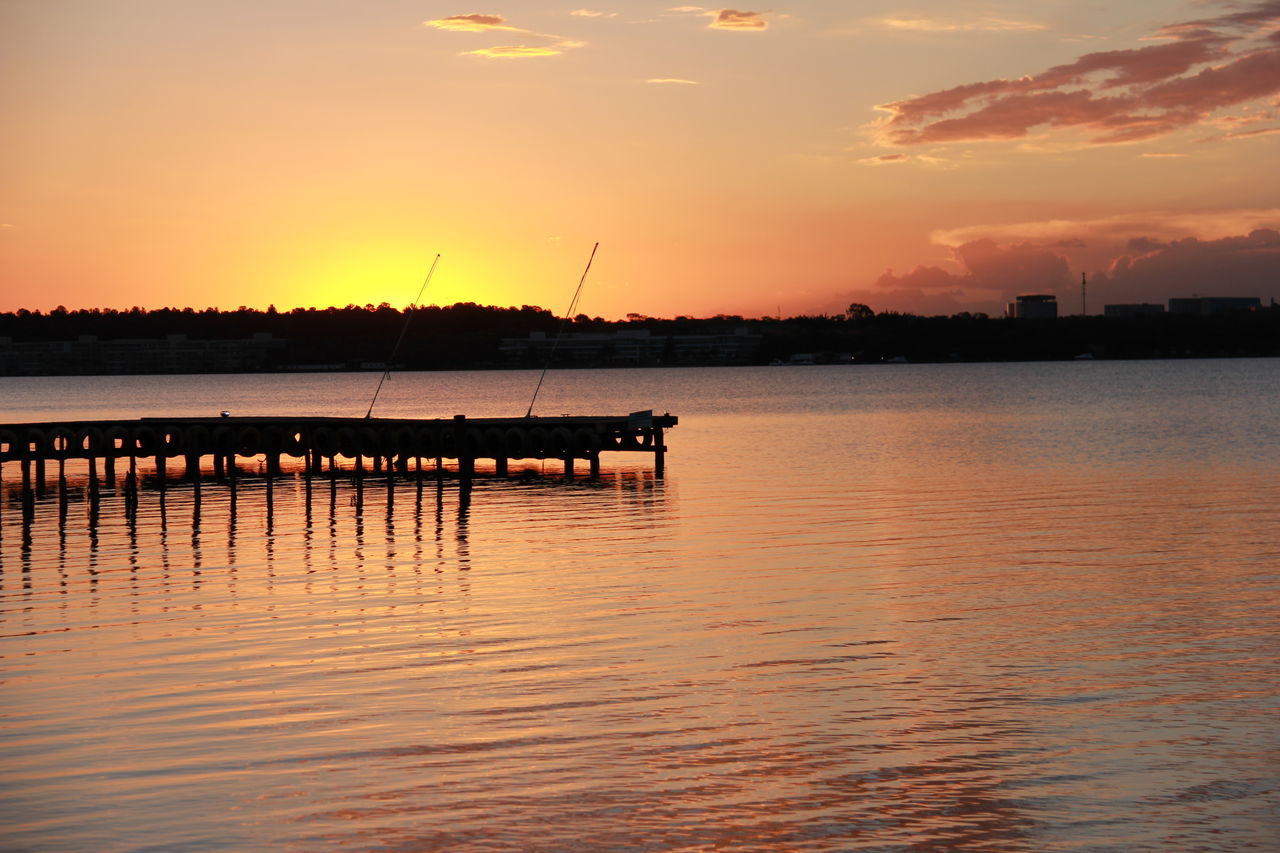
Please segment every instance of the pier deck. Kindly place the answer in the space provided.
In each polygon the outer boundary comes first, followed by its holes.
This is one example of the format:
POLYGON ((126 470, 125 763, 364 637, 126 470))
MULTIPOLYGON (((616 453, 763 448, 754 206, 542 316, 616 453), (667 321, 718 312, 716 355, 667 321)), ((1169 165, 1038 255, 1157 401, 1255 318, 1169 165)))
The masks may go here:
POLYGON ((644 411, 621 416, 582 416, 495 418, 469 418, 462 415, 441 419, 295 417, 185 417, 0 424, 0 465, 15 461, 21 464, 24 493, 43 488, 47 463, 56 462, 61 470, 67 460, 87 460, 90 489, 96 492, 99 462, 106 482, 114 483, 117 460, 127 461, 131 475, 139 459, 152 459, 161 484, 166 480, 168 460, 182 458, 187 479, 201 479, 204 459, 211 456, 213 475, 235 477, 237 459, 265 457, 267 477, 280 472, 283 458, 301 459, 306 475, 324 473, 326 458, 331 472, 339 458, 353 460, 356 477, 362 474, 367 459, 371 470, 408 473, 412 461, 421 473, 423 460, 433 460, 437 471, 443 471, 444 460, 454 460, 459 478, 470 479, 477 459, 492 459, 498 475, 506 474, 508 460, 549 459, 562 460, 566 476, 573 477, 575 460, 587 461, 591 476, 598 476, 601 452, 652 453, 657 476, 663 475, 665 452, 664 431, 679 423, 675 416, 644 411))

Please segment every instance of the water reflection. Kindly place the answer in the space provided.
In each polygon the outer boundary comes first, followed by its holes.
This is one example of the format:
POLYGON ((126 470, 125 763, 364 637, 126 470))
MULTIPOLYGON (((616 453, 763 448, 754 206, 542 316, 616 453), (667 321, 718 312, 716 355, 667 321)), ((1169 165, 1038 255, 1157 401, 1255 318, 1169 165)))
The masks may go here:
MULTIPOLYGON (((24 581, 30 588, 33 570, 54 554, 65 593, 67 565, 82 565, 95 586, 103 568, 104 552, 119 553, 132 576, 156 566, 167 582, 177 564, 189 566, 196 587, 206 569, 221 568, 233 576, 243 559, 244 520, 252 518, 254 554, 248 558, 263 569, 269 582, 276 577, 278 563, 300 559, 307 573, 315 573, 316 558, 323 555, 331 570, 353 569, 361 579, 368 560, 367 526, 371 510, 382 518, 384 551, 380 559, 390 573, 407 563, 419 572, 424 559, 425 526, 432 525, 435 570, 472 568, 471 528, 476 480, 383 472, 378 504, 370 505, 366 495, 367 478, 359 472, 325 478, 320 486, 299 470, 277 478, 249 477, 228 467, 226 477, 216 483, 190 473, 179 483, 163 471, 139 472, 132 461, 123 491, 100 489, 92 466, 77 476, 60 467, 57 490, 41 493, 34 480, 20 485, 0 482, 0 544, 18 530, 18 556, 24 581), (221 566, 208 564, 208 536, 218 527, 225 531, 225 556, 221 566), (315 488, 327 489, 327 514, 322 527, 315 524, 315 488), (190 518, 185 543, 172 539, 172 513, 190 518), (411 558, 403 558, 401 542, 412 541, 411 558), (83 523, 77 524, 71 509, 79 508, 83 523), (399 526, 407 515, 411 537, 399 526), (434 497, 429 511, 425 494, 429 489, 434 497), (320 530, 326 535, 323 544, 316 541, 320 530), (281 487, 289 501, 281 506, 281 487)), ((659 509, 653 476, 627 470, 597 483, 632 497, 631 505, 644 511, 659 509)), ((480 484, 485 497, 502 497, 505 488, 516 493, 561 489, 560 483, 535 477, 524 481, 500 479, 480 484)), ((4 562, 0 559, 0 587, 3 591, 4 562)))
POLYGON ((535 464, 502 480, 400 477, 389 492, 384 475, 276 479, 241 473, 232 483, 167 484, 165 514, 149 469, 133 513, 107 483, 94 503, 85 472, 70 468, 65 518, 51 489, 25 524, 15 481, 0 498, 0 675, 5 683, 0 829, 13 849, 142 849, 161 837, 169 847, 257 849, 745 849, 872 850, 1267 849, 1274 837, 1274 756, 1267 748, 1277 694, 1275 555, 1280 537, 1275 425, 1262 394, 1243 433, 1266 451, 1232 461, 1172 439, 1156 445, 1129 435, 1148 421, 1194 418, 1180 393, 1121 412, 1108 389, 1046 387, 1040 368, 968 394, 948 368, 913 390, 914 369, 880 374, 880 393, 839 398, 831 389, 866 373, 762 371, 757 382, 781 388, 716 421, 712 390, 735 372, 646 372, 633 380, 677 388, 703 381, 685 402, 707 415, 681 425, 669 478, 624 468, 595 483, 538 478, 535 464), (793 396, 833 410, 776 413, 793 396))

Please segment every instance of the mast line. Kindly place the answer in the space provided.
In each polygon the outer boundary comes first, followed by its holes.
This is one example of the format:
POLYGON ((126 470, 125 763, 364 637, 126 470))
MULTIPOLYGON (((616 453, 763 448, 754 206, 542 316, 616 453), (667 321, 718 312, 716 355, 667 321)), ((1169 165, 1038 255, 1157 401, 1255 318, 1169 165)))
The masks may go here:
POLYGON ((392 364, 406 335, 412 316, 412 312, 420 302, 435 271, 441 255, 437 253, 414 301, 405 311, 405 321, 399 336, 394 345, 365 416, 366 419, 370 418, 375 404, 383 384, 389 377, 392 364))
POLYGON ((525 417, 532 417, 533 407, 564 331, 565 326, 572 315, 578 302, 586 277, 590 269, 599 244, 597 241, 594 245, 587 263, 565 315, 562 319, 560 326, 551 348, 535 389, 528 408, 525 417))

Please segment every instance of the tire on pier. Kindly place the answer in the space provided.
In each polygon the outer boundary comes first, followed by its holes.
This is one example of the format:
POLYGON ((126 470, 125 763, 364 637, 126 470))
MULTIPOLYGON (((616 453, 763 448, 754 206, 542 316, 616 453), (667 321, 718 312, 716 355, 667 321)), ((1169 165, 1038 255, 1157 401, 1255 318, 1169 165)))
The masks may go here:
POLYGON ((360 447, 359 438, 354 428, 348 427, 343 427, 337 430, 336 438, 338 454, 347 458, 354 459, 359 453, 360 447))
POLYGON ((296 428, 283 430, 282 452, 287 455, 295 458, 304 456, 307 452, 308 446, 303 432, 296 428))
POLYGON ((333 457, 338 453, 339 447, 338 439, 333 430, 325 426, 320 426, 312 430, 310 437, 311 448, 322 457, 333 457))
POLYGON ((416 445, 417 453, 423 457, 430 458, 436 458, 439 454, 439 447, 440 443, 438 439, 437 430, 432 427, 420 427, 416 433, 416 445))
POLYGON ((377 431, 370 427, 364 427, 358 430, 357 441, 359 455, 371 458, 381 456, 381 451, 382 443, 379 435, 377 431))
POLYGON ((203 456, 214 453, 212 437, 208 428, 200 425, 195 425, 187 428, 184 446, 184 454, 192 456, 203 456))
POLYGON ((236 453, 239 447, 238 432, 230 427, 220 426, 213 429, 212 444, 215 452, 225 457, 236 453))
POLYGON ((11 429, 0 429, 0 461, 10 461, 21 457, 22 444, 17 433, 11 429))
POLYGON ((284 451, 286 440, 284 430, 277 426, 272 425, 266 427, 261 430, 261 447, 262 451, 270 455, 280 454, 284 451))
POLYGON ((176 457, 182 455, 186 452, 186 437, 184 428, 174 425, 166 425, 160 429, 159 433, 164 455, 168 457, 176 457))
POLYGON ((528 430, 528 456, 541 459, 547 455, 547 450, 549 443, 549 435, 548 430, 542 427, 533 427, 528 430))
POLYGON ((575 455, 580 456, 594 455, 600 451, 601 443, 599 435, 594 431, 586 427, 580 427, 573 432, 573 445, 575 455))
POLYGON ((507 458, 516 459, 526 458, 530 440, 524 427, 508 427, 503 436, 504 452, 507 458))
POLYGON ((450 426, 443 428, 440 432, 440 447, 438 455, 444 458, 449 458, 456 459, 460 458, 461 449, 463 445, 462 437, 458 435, 458 430, 450 426))
POLYGON ((574 447, 573 433, 567 427, 555 427, 550 431, 548 445, 548 454, 557 457, 568 457, 573 455, 574 447))
POLYGON ((106 444, 105 450, 107 455, 112 456, 134 456, 134 447, 130 433, 125 427, 118 425, 112 425, 105 430, 104 437, 106 444))
POLYGON ((397 432, 395 428, 388 426, 383 426, 377 429, 377 451, 376 455, 382 458, 390 458, 395 456, 397 452, 397 432))
POLYGON ((484 456, 496 459, 506 458, 506 448, 505 435, 503 430, 497 427, 490 427, 484 430, 484 456))
POLYGON ((405 460, 419 455, 417 438, 413 429, 407 425, 393 429, 393 455, 405 460))
POLYGON ((83 458, 94 458, 107 454, 108 444, 107 438, 103 431, 96 427, 82 427, 77 433, 75 438, 76 456, 83 458))
POLYGON ((257 427, 242 427, 237 434, 236 449, 237 455, 249 457, 256 456, 262 452, 263 440, 262 434, 257 427))
POLYGON ((51 455, 52 447, 52 437, 50 432, 34 427, 28 427, 25 432, 25 440, 23 444, 23 455, 32 458, 46 458, 51 455))
POLYGON ((57 426, 50 431, 49 436, 51 456, 57 459, 66 459, 76 455, 78 447, 75 434, 68 428, 64 426, 57 426))
POLYGON ((145 456, 154 456, 163 450, 162 439, 155 429, 149 426, 142 426, 133 428, 130 434, 130 455, 145 456))
POLYGON ((487 456, 485 436, 484 432, 478 427, 468 427, 465 432, 462 441, 462 446, 465 456, 472 459, 480 457, 487 456))

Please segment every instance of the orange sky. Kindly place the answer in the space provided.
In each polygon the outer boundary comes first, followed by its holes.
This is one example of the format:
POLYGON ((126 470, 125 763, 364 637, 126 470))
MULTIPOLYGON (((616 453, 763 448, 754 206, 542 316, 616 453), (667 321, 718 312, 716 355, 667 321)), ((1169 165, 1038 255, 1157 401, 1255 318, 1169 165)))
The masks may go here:
POLYGON ((262 0, 211 4, 169 0, 3 0, 0 14, 0 308, 319 305, 411 302, 435 253, 443 256, 426 301, 566 306, 594 241, 601 243, 579 310, 599 316, 838 311, 852 301, 919 313, 994 310, 1017 292, 1057 292, 1066 312, 1078 310, 1080 272, 1090 273, 1090 307, 1202 293, 1280 298, 1280 111, 1280 2, 938 2, 783 2, 758 11, 633 2, 574 7, 511 2, 482 6, 400 0, 262 0))

